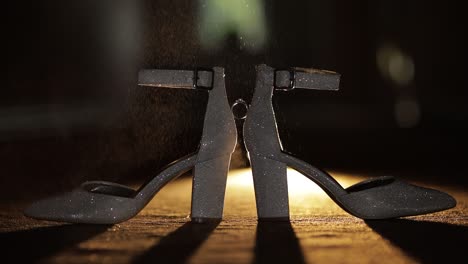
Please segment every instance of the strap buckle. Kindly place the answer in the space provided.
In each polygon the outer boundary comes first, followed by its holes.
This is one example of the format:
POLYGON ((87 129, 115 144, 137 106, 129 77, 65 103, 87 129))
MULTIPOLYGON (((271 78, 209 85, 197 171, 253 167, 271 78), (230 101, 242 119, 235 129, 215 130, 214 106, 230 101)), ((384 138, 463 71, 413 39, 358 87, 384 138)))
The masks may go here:
POLYGON ((290 91, 296 88, 296 70, 293 68, 289 68, 291 69, 287 69, 275 70, 274 73, 274 89, 277 90, 286 91, 290 91), (285 87, 283 87, 277 86, 277 72, 281 72, 279 71, 288 71, 289 73, 289 85, 285 87))
POLYGON ((193 70, 193 89, 197 89, 210 90, 213 88, 214 84, 214 72, 212 69, 204 68, 195 68, 197 69, 193 70), (211 73, 211 86, 204 86, 198 85, 198 81, 200 78, 199 73, 200 71, 207 72, 211 73))

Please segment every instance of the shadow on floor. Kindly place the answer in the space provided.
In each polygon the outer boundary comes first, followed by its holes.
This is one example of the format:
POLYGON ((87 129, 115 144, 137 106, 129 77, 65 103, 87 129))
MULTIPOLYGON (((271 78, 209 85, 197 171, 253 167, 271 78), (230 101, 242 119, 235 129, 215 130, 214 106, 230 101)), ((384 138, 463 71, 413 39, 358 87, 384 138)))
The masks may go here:
POLYGON ((256 234, 256 242, 254 252, 254 259, 253 263, 305 263, 304 257, 298 240, 292 227, 290 222, 258 222, 256 234))
POLYGON ((409 255, 424 263, 455 263, 462 259, 466 259, 466 250, 462 249, 468 245, 468 227, 442 223, 423 221, 419 221, 404 219, 396 219, 392 220, 366 221, 366 224, 376 232, 396 246, 399 247, 409 255))
POLYGON ((157 244, 132 262, 137 263, 186 263, 195 252, 216 228, 220 222, 217 222, 213 222, 200 224, 189 222, 186 223, 176 230, 163 238, 157 244))
POLYGON ((63 250, 90 239, 95 236, 106 231, 110 225, 62 225, 60 226, 44 227, 27 230, 4 233, 0 233, 0 239, 2 251, 2 260, 6 259, 5 263, 33 263, 38 262, 63 250))

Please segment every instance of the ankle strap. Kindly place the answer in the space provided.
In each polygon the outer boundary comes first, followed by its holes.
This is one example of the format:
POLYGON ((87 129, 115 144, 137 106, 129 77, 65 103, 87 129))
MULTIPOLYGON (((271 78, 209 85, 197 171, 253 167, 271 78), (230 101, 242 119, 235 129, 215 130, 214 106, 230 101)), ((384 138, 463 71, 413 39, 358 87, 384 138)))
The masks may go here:
POLYGON ((275 70, 274 79, 274 85, 275 89, 280 90, 288 91, 297 88, 304 89, 327 90, 339 90, 339 86, 340 74, 330 71, 312 69, 298 68, 294 68, 290 70, 275 70))
POLYGON ((138 86, 144 86, 161 87, 170 88, 197 89, 212 90, 214 74, 212 70, 169 70, 149 69, 140 70, 138 77, 138 86))

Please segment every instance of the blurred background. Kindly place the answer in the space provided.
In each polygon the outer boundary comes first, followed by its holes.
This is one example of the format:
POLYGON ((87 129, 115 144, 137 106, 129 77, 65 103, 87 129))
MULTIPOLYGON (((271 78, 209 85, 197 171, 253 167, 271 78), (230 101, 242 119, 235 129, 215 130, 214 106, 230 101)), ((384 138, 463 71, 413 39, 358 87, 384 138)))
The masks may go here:
MULTIPOLYGON (((335 71, 343 75, 339 92, 300 90, 276 93, 274 101, 280 135, 285 150, 319 167, 374 176, 388 174, 423 181, 434 181, 466 186, 468 99, 463 40, 465 36, 462 9, 450 2, 389 0, 361 1, 300 0, 293 1, 267 0, 213 0, 57 1, 47 0, 30 2, 14 1, 7 4, 4 36, 6 40, 7 76, 0 98, 0 147, 2 199, 16 199, 32 194, 44 195, 74 187, 85 180, 101 179, 122 182, 138 182, 152 177, 161 166, 196 150, 200 139, 207 95, 202 91, 137 87, 137 70, 146 68, 192 69, 198 67, 223 66, 226 70, 226 85, 231 105, 239 97, 250 103, 255 81, 255 65, 265 63, 277 68, 310 67, 335 71)), ((231 166, 237 168, 249 166, 241 140, 231 166)), ((242 121, 237 121, 240 133, 242 121)))

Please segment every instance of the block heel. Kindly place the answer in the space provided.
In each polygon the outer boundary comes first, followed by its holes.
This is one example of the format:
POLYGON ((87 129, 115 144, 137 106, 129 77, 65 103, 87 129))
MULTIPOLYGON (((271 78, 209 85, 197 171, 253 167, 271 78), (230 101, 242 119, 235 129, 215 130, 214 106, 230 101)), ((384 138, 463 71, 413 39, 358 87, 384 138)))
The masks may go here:
POLYGON ((227 176, 230 163, 231 155, 226 155, 210 160, 197 163, 194 168, 194 173, 192 189, 192 195, 191 216, 192 222, 201 223, 218 221, 222 220, 227 176))
POLYGON ((256 202, 258 219, 261 221, 289 221, 289 216, 288 188, 287 181, 287 167, 285 163, 266 158, 267 157, 254 155, 250 157, 254 183, 256 202))
POLYGON ((220 67, 215 67, 210 70, 162 70, 156 69, 140 71, 138 78, 139 86, 159 88, 163 87, 167 88, 190 89, 209 94, 205 113, 202 137, 197 151, 170 164, 155 174, 151 180, 144 184, 137 190, 117 183, 98 181, 86 182, 72 191, 46 198, 35 202, 24 211, 25 215, 36 219, 85 224, 116 224, 127 220, 137 215, 165 185, 185 172, 195 169, 194 180, 192 210, 192 216, 198 221, 214 220, 219 221, 222 216, 227 173, 231 154, 236 146, 237 134, 235 123, 225 90, 224 69, 220 67))
POLYGON ((295 68, 288 70, 276 70, 266 65, 258 65, 257 70, 257 77, 255 90, 244 125, 244 140, 246 148, 251 158, 257 203, 257 209, 259 220, 288 218, 288 196, 286 170, 286 165, 296 170, 318 185, 341 207, 350 214, 363 219, 385 219, 426 214, 453 208, 456 204, 456 200, 448 194, 440 191, 413 185, 389 176, 378 177, 360 182, 345 189, 330 175, 306 162, 297 158, 283 150, 278 131, 272 100, 274 92, 286 93, 294 89, 304 89, 338 91, 340 75, 332 72, 313 69, 295 68))

